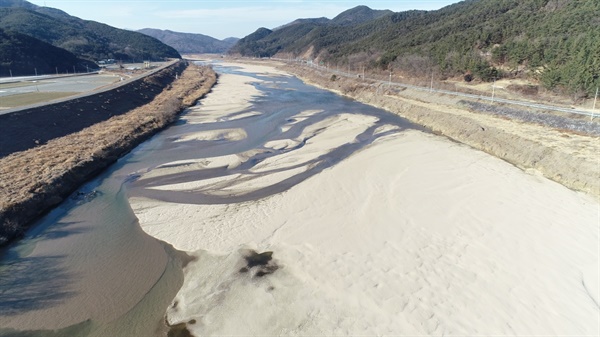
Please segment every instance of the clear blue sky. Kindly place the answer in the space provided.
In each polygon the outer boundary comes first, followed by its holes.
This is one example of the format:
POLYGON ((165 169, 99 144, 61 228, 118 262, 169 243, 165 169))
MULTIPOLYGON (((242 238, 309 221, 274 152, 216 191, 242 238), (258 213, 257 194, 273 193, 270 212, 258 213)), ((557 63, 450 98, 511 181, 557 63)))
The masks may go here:
POLYGON ((460 1, 458 0, 441 0, 351 1, 332 0, 328 1, 302 0, 243 1, 237 0, 204 1, 200 0, 39 0, 28 0, 36 5, 57 8, 79 18, 101 22, 119 28, 130 29, 153 28, 192 33, 199 33, 221 39, 228 37, 243 37, 253 32, 260 27, 275 28, 299 18, 333 17, 346 10, 362 4, 374 9, 389 9, 396 12, 414 9, 434 10, 460 1))

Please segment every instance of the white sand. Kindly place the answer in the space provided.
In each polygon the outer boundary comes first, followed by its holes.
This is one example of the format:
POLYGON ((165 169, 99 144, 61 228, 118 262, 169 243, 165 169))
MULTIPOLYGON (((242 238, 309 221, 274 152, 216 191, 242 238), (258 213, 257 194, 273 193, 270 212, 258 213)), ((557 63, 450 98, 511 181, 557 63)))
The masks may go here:
POLYGON ((249 102, 250 99, 262 96, 261 92, 251 85, 251 83, 260 83, 261 80, 233 74, 222 74, 219 78, 218 83, 228 83, 228 90, 227 94, 219 95, 209 95, 201 101, 201 107, 192 108, 192 110, 202 108, 202 114, 190 114, 185 117, 186 121, 191 124, 204 123, 211 123, 224 120, 231 120, 255 115, 257 113, 238 113, 252 105, 249 102))
POLYGON ((222 62, 218 64, 229 67, 235 67, 250 72, 255 73, 259 75, 276 76, 290 77, 290 74, 270 66, 263 65, 257 64, 253 64, 230 62, 222 62))
MULTIPOLYGON (((599 203, 592 198, 535 175, 531 175, 486 154, 436 136, 410 131, 383 137, 355 155, 288 190, 257 201, 228 205, 204 205, 172 204, 140 198, 129 199, 146 232, 198 257, 185 268, 185 283, 166 314, 170 325, 185 322, 194 335, 548 335, 595 336, 599 334, 599 203), (264 277, 255 277, 256 268, 243 274, 245 248, 271 252, 279 269, 264 277)), ((352 141, 357 134, 374 123, 370 118, 343 115, 306 128, 304 136, 314 136, 300 149, 277 156, 255 167, 256 176, 237 174, 213 180, 170 187, 177 190, 198 189, 220 195, 227 184, 229 193, 242 194, 273 184, 310 166, 309 162, 326 151, 352 141), (276 175, 264 174, 275 168, 284 169, 276 175)), ((241 79, 222 77, 220 86, 207 98, 220 102, 233 90, 246 93, 236 99, 248 99, 254 94, 241 79)), ((212 106, 205 100, 204 107, 214 119, 235 113, 235 105, 212 106)), ((246 157, 228 155, 220 164, 237 166, 246 157)), ((294 147, 298 139, 271 142, 272 148, 294 147)), ((248 106, 239 102, 240 110, 248 106)), ((158 168, 152 175, 162 174, 158 168)))
POLYGON ((246 132, 242 129, 224 129, 222 130, 216 130, 201 132, 194 133, 186 135, 174 141, 177 142, 183 142, 193 140, 223 140, 236 141, 245 139, 247 136, 246 132))

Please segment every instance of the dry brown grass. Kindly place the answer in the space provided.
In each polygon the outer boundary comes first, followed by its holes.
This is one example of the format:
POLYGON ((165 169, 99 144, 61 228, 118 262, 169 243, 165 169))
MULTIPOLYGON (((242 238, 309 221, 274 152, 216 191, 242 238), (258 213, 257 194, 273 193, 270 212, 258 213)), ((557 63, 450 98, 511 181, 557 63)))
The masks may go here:
POLYGON ((210 68, 189 65, 179 79, 171 84, 149 103, 128 112, 69 135, 52 140, 45 144, 26 151, 14 153, 0 160, 0 246, 16 234, 7 228, 10 223, 13 228, 18 223, 19 232, 28 223, 45 211, 57 204, 81 184, 105 168, 122 155, 173 121, 182 109, 191 105, 210 91, 216 80, 216 75, 210 68))

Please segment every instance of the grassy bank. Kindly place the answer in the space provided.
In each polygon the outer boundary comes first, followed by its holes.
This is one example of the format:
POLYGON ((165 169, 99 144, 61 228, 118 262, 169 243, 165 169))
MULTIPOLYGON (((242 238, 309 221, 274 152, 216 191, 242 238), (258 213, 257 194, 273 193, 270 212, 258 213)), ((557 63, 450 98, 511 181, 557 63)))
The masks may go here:
POLYGON ((181 68, 180 66, 168 68, 143 80, 148 84, 161 84, 165 89, 147 104, 134 108, 126 113, 88 127, 78 132, 54 139, 43 145, 24 151, 14 153, 0 160, 0 245, 5 244, 22 234, 33 220, 57 205, 86 181, 93 177, 145 140, 174 121, 178 113, 208 93, 216 82, 217 75, 210 68, 191 65, 184 65, 185 69, 175 81, 164 81, 165 78, 174 78, 181 68))

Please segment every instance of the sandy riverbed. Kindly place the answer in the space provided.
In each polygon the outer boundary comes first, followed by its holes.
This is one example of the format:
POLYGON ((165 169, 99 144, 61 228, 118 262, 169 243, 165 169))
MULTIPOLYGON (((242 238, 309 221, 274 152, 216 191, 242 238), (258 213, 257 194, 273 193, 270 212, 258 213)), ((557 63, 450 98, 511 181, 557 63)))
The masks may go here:
MULTIPOLYGON (((376 131, 383 136, 346 160, 286 190, 255 201, 207 205, 165 202, 143 197, 129 198, 143 230, 196 258, 186 266, 184 284, 166 313, 170 325, 185 324, 194 335, 388 335, 598 335, 599 331, 599 202, 592 197, 572 190, 535 174, 530 174, 492 156, 447 139, 417 131, 388 132, 386 127, 376 131), (248 261, 253 252, 273 251, 272 259, 264 266, 254 266, 248 261)), ((246 195, 269 187, 312 167, 320 155, 348 143, 375 122, 371 116, 341 114, 305 127, 301 138, 310 139, 301 147, 294 147, 300 139, 286 139, 265 143, 265 148, 292 149, 255 166, 246 174, 223 174, 217 178, 151 187, 163 191, 201 191, 207 196, 246 195)), ((250 83, 258 80, 243 76, 225 74, 210 95, 185 118, 192 122, 208 122, 223 118, 235 118, 259 93, 250 83)), ((166 163, 142 176, 139 182, 177 172, 239 167, 254 153, 240 153, 187 161, 183 164, 166 163)), ((243 131, 229 129, 192 136, 188 139, 244 139, 243 131)), ((251 72, 276 72, 266 67, 239 65, 251 72)), ((314 111, 302 111, 292 123, 310 117, 314 111)))
MULTIPOLYGON (((353 78, 340 77, 335 81, 330 81, 330 74, 309 68, 286 65, 280 62, 264 61, 279 68, 287 70, 298 76, 308 83, 330 90, 364 103, 390 111, 452 139, 507 161, 522 169, 538 173, 567 187, 593 195, 600 199, 600 138, 591 134, 541 125, 536 123, 511 120, 502 115, 494 116, 474 111, 463 104, 461 98, 409 89, 398 91, 390 91, 384 86, 372 85, 353 78)), ((538 113, 539 118, 546 113, 538 113)))

